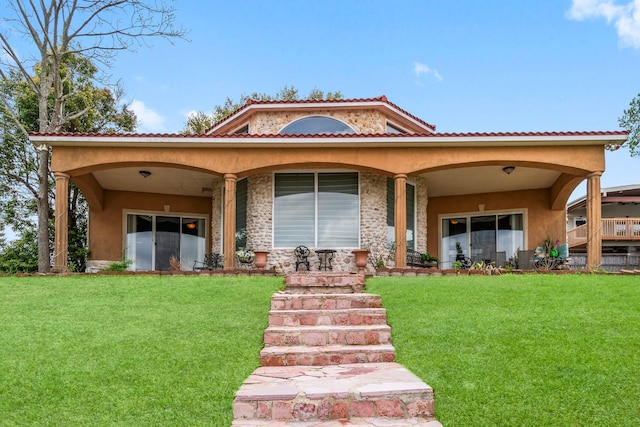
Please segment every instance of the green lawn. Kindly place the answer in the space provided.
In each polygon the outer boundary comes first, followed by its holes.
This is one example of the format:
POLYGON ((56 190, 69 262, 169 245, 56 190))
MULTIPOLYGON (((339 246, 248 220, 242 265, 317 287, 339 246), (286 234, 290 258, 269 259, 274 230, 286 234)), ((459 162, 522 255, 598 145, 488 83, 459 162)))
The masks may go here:
POLYGON ((466 426, 640 426, 640 281, 638 277, 593 275, 504 275, 499 277, 375 278, 368 281, 367 291, 381 294, 388 313, 398 360, 433 387, 436 394, 436 416, 447 427, 466 426))
POLYGON ((235 392, 258 365, 263 332, 267 325, 270 296, 282 285, 282 278, 235 277, 220 279, 203 277, 135 276, 78 276, 64 277, 0 278, 0 426, 229 426, 232 420, 231 405, 235 392))
MULTIPOLYGON (((259 363, 258 357, 271 295, 281 287, 282 278, 231 277, 99 276, 0 278, 0 426, 198 426, 230 426, 233 395, 259 363)), ((393 277, 368 279, 368 292, 382 294, 399 360, 436 390, 436 416, 446 426, 640 426, 640 281, 637 276, 571 275, 506 275, 498 277, 393 277)))

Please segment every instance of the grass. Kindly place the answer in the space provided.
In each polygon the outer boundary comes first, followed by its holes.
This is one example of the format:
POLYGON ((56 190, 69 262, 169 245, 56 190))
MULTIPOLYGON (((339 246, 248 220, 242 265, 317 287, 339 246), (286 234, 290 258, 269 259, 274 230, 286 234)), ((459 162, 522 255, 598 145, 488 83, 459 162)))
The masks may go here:
POLYGON ((593 275, 533 275, 521 276, 505 275, 499 277, 375 278, 368 281, 367 291, 382 295, 397 352, 397 360, 430 384, 436 392, 436 416, 446 426, 640 426, 640 282, 637 277, 593 275))
MULTIPOLYGON (((243 277, 99 276, 0 278, 0 426, 199 426, 230 426, 233 395, 257 365, 271 296, 281 285, 282 278, 243 277)), ((436 417, 446 426, 639 426, 640 422, 640 284, 637 277, 594 275, 507 275, 496 277, 393 277, 368 279, 367 290, 383 296, 399 361, 436 389, 436 417)))
POLYGON ((231 277, 223 279, 187 277, 102 276, 1 278, 0 286, 0 425, 5 426, 199 426, 229 426, 232 420, 231 405, 235 392, 258 365, 262 334, 266 327, 270 296, 281 286, 282 278, 231 277))

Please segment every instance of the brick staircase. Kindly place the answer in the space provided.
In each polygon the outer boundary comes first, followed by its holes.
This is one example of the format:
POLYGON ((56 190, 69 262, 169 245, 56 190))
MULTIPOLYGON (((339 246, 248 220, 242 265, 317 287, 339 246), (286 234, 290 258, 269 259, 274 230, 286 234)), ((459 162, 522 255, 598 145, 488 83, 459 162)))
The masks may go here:
POLYGON ((433 415, 433 389, 395 362, 395 351, 391 343, 391 332, 380 296, 362 293, 364 286, 364 276, 344 273, 306 273, 287 276, 285 291, 277 293, 272 297, 269 325, 264 334, 264 347, 260 354, 261 366, 245 382, 236 394, 234 402, 234 419, 232 427, 262 427, 289 426, 311 427, 354 426, 371 427, 418 426, 441 427, 433 415))

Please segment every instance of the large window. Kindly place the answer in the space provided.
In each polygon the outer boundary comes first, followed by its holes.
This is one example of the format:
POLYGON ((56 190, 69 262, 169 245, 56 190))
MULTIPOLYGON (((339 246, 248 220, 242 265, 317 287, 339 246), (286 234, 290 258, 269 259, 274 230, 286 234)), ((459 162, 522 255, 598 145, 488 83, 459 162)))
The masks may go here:
POLYGON ((331 117, 321 116, 308 116, 292 122, 283 128, 279 133, 282 135, 293 135, 316 134, 351 134, 355 133, 354 130, 344 123, 331 117))
MULTIPOLYGON (((415 192, 415 186, 408 183, 406 185, 406 237, 407 249, 415 250, 415 240, 416 232, 415 225, 416 221, 415 192)), ((389 178, 387 180, 387 237, 388 243, 393 243, 395 240, 395 183, 393 179, 389 178)))
POLYGON ((512 214, 489 214, 470 216, 443 218, 441 223, 442 237, 442 262, 454 262, 459 250, 462 254, 476 262, 493 259, 493 252, 505 252, 506 259, 513 257, 516 251, 524 247, 524 221, 522 212, 512 214))
POLYGON ((359 246, 359 195, 358 172, 343 172, 339 173, 279 173, 275 174, 274 215, 274 248, 290 248, 304 245, 309 247, 354 248, 359 246))

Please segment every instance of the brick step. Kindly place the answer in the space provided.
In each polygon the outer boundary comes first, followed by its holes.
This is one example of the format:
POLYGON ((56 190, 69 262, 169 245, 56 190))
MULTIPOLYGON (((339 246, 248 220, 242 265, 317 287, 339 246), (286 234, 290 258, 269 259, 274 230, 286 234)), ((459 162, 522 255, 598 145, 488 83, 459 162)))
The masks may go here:
POLYGON ((387 325, 363 325, 361 326, 311 326, 289 327, 269 327, 265 330, 264 337, 264 342, 265 346, 313 346, 336 345, 366 345, 391 344, 391 328, 387 325))
POLYGON ((267 425, 275 421, 296 423, 305 421, 307 426, 323 426, 322 422, 339 421, 343 424, 326 424, 331 425, 350 425, 377 426, 372 423, 375 418, 386 419, 387 425, 416 425, 421 420, 434 421, 434 402, 433 389, 400 365, 393 363, 348 364, 333 366, 259 367, 244 383, 236 394, 233 407, 235 426, 267 425), (355 424, 364 420, 371 424, 355 424))
POLYGON ((268 322, 269 326, 306 326, 337 325, 335 326, 386 324, 386 310, 383 308, 359 308, 355 309, 317 310, 270 310, 268 322))
POLYGON ((234 420, 231 427, 331 427, 409 427, 413 426, 424 427, 443 427, 441 423, 436 420, 431 420, 423 418, 397 419, 391 419, 384 417, 378 417, 374 418, 352 418, 348 420, 332 420, 296 421, 295 424, 287 421, 269 420, 234 420))
POLYGON ((364 276, 345 272, 305 272, 303 273, 296 273, 286 276, 285 281, 285 289, 290 292, 301 294, 318 293, 358 293, 363 291, 365 286, 364 276))
POLYGON ((272 346, 264 347, 260 353, 260 357, 261 365, 265 367, 282 366, 315 366, 347 364, 391 362, 395 361, 395 348, 390 344, 381 344, 377 345, 337 345, 315 346, 272 346))
POLYGON ((325 310, 344 309, 367 308, 382 308, 382 301, 380 295, 358 293, 302 294, 295 294, 284 292, 280 292, 273 295, 271 301, 271 310, 298 310, 302 309, 311 310, 325 310))
POLYGON ((311 294, 315 293, 322 294, 332 294, 330 293, 345 294, 358 292, 362 292, 360 290, 356 291, 351 285, 346 285, 342 286, 334 285, 329 287, 322 285, 310 286, 307 285, 303 286, 287 286, 287 291, 292 293, 305 294, 311 294))

